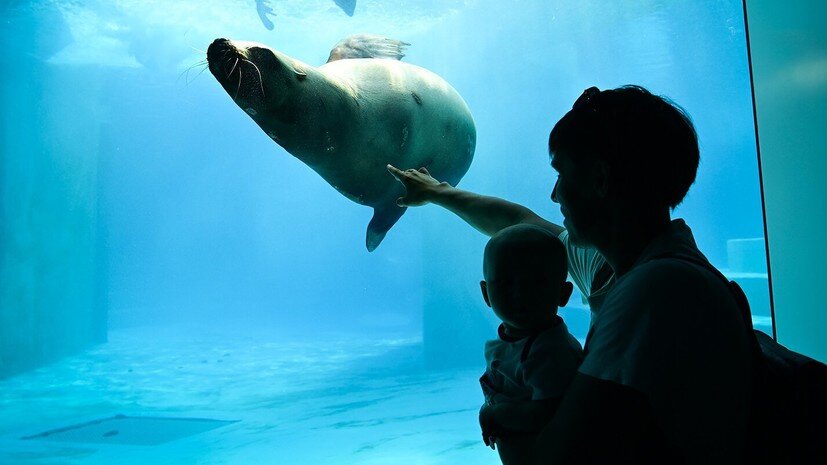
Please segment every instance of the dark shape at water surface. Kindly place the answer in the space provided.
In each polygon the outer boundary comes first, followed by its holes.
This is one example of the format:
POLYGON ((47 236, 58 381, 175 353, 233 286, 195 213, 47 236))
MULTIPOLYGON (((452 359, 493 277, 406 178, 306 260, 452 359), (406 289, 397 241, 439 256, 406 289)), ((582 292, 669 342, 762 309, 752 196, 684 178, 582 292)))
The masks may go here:
POLYGON ((208 431, 235 422, 222 420, 194 418, 139 417, 120 415, 68 426, 47 431, 34 435, 22 437, 23 440, 43 440, 59 442, 146 445, 157 445, 208 431))
POLYGON ((258 15, 266 29, 270 30, 274 30, 274 24, 267 15, 274 15, 272 8, 269 5, 269 0, 256 0, 256 8, 258 15))
POLYGON ((334 0, 337 6, 338 6, 349 16, 353 16, 356 6, 357 0, 334 0))
MULTIPOLYGON (((255 0, 257 13, 262 23, 268 30, 274 30, 274 24, 270 17, 275 15, 270 5, 270 0, 255 0)), ((348 16, 353 16, 355 9, 357 0, 334 0, 335 4, 341 8, 348 16)))

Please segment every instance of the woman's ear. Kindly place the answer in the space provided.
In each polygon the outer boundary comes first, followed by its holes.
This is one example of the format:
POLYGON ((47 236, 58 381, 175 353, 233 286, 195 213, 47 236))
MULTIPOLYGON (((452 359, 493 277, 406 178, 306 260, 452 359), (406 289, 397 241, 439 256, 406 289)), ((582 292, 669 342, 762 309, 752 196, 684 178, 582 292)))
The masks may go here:
POLYGON ((488 307, 491 307, 487 287, 487 282, 483 280, 481 281, 480 282, 480 286, 484 301, 488 307))
POLYGON ((566 281, 561 285, 560 297, 559 295, 559 307, 565 306, 568 302, 572 294, 573 290, 573 283, 566 281))
POLYGON ((602 160, 598 160, 594 162, 592 169, 592 186, 596 194, 601 198, 608 196, 610 187, 610 179, 611 171, 608 163, 602 160))

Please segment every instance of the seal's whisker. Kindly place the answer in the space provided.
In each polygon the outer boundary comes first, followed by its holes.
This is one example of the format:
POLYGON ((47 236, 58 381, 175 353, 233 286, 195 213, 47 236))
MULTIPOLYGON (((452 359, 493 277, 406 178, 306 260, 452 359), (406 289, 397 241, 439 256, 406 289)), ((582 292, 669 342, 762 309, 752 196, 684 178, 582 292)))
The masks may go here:
POLYGON ((237 98, 240 90, 242 79, 242 73, 240 67, 239 70, 239 78, 237 90, 235 95, 233 98, 234 102, 237 98))
POLYGON ((186 75, 185 80, 188 84, 192 81, 188 81, 188 75, 189 71, 198 66, 203 65, 208 65, 207 61, 206 60, 202 60, 188 67, 183 71, 179 75, 177 79, 179 81, 181 77, 186 75))
MULTIPOLYGON (((236 60, 234 63, 232 68, 228 74, 227 77, 228 78, 230 77, 239 61, 239 58, 236 58, 236 60)), ((241 74, 241 71, 240 72, 241 74)))
POLYGON ((266 97, 263 86, 263 79, 260 71, 258 67, 252 62, 248 60, 244 59, 242 60, 252 65, 256 70, 258 74, 259 78, 260 85, 262 93, 262 97, 266 97))
POLYGON ((195 51, 200 52, 205 54, 208 53, 204 50, 202 50, 192 46, 193 45, 189 45, 189 47, 195 51))
MULTIPOLYGON (((204 66, 195 77, 194 79, 193 77, 193 81, 199 77, 207 68, 208 70, 208 65, 206 64, 204 64, 204 66)), ((190 82, 192 82, 191 80, 190 82)))

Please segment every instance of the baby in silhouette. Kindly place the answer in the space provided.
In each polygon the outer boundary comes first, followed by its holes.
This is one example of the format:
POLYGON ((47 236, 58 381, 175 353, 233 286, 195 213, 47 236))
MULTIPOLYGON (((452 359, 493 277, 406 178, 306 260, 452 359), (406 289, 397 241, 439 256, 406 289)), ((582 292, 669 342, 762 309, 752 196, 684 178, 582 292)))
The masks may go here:
POLYGON ((573 290, 572 284, 566 281, 567 264, 564 246, 550 231, 531 225, 514 225, 492 236, 485 248, 483 270, 485 280, 480 282, 484 300, 502 322, 498 328, 498 338, 485 343, 486 371, 479 380, 486 400, 479 413, 484 444, 497 449, 504 465, 530 464, 536 434, 550 421, 563 395, 576 372, 583 356, 580 344, 568 331, 566 326, 557 313, 557 308, 566 304, 573 290))

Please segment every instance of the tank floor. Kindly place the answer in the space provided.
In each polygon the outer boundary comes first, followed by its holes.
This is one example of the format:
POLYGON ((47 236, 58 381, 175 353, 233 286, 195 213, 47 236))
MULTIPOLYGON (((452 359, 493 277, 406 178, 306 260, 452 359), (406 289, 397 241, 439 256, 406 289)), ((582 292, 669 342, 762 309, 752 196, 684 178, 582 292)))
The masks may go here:
POLYGON ((136 328, 110 332, 109 342, 53 365, 0 381, 0 463, 5 465, 88 464, 384 464, 498 464, 497 455, 481 443, 476 417, 482 398, 477 380, 483 367, 432 373, 421 369, 421 342, 414 338, 365 338, 352 335, 320 335, 313 340, 287 339, 261 328, 255 331, 196 331, 171 328, 136 328), (139 445, 129 438, 148 434, 137 426, 117 432, 120 443, 92 442, 82 435, 22 438, 120 414, 141 417, 192 418, 232 421, 193 435, 171 434, 171 440, 153 445, 139 445))

